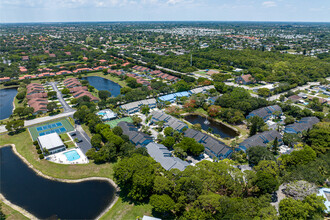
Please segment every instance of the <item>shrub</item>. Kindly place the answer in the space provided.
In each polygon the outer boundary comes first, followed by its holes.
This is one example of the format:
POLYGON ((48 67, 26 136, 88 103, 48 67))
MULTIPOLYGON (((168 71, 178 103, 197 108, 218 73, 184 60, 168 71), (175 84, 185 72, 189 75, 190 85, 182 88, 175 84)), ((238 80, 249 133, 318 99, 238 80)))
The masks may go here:
POLYGON ((40 148, 40 146, 38 144, 36 147, 36 150, 39 150, 40 148))
POLYGON ((34 145, 38 145, 38 141, 34 141, 33 143, 34 145))
POLYGON ((37 151, 38 154, 41 154, 42 152, 39 148, 37 151))
POLYGON ((39 159, 44 159, 44 155, 42 154, 40 154, 39 157, 39 159))

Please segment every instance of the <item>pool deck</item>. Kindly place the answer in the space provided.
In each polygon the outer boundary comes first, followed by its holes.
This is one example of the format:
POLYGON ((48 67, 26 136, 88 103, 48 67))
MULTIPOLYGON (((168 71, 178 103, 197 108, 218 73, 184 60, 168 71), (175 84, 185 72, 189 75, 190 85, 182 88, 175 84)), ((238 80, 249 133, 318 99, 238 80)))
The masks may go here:
POLYGON ((79 148, 77 148, 71 149, 73 148, 66 150, 58 153, 47 156, 45 159, 52 162, 60 164, 85 164, 89 163, 89 161, 85 155, 79 148), (80 158, 76 160, 72 161, 69 161, 65 155, 63 154, 70 151, 74 150, 79 154, 80 158))

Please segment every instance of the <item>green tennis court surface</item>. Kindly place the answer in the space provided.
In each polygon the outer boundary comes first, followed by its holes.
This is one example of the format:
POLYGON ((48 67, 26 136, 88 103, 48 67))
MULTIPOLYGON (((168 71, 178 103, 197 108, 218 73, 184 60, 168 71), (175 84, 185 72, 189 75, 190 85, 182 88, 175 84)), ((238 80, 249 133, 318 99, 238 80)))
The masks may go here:
POLYGON ((41 136, 53 133, 57 133, 60 134, 72 131, 74 130, 74 128, 70 122, 66 119, 61 119, 59 120, 52 121, 42 124, 36 125, 32 127, 29 128, 29 131, 32 137, 33 142, 34 141, 36 140, 38 136, 41 136))
POLYGON ((118 119, 105 122, 103 123, 110 125, 111 129, 112 128, 116 127, 119 122, 123 121, 131 123, 133 122, 131 118, 129 117, 124 117, 126 118, 122 118, 118 119))

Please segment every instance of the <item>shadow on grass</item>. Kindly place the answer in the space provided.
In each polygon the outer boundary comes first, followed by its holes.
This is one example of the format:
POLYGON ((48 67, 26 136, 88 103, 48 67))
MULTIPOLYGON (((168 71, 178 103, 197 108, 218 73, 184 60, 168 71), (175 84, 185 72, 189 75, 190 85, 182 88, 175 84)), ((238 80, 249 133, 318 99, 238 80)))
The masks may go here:
POLYGON ((26 131, 26 128, 21 128, 23 129, 20 129, 16 131, 14 131, 8 132, 8 135, 13 136, 17 134, 18 134, 22 133, 26 131))
POLYGON ((174 214, 172 213, 167 213, 169 212, 165 213, 161 213, 157 212, 153 209, 152 210, 152 216, 158 218, 165 220, 175 219, 176 218, 174 214))
POLYGON ((130 189, 124 188, 122 186, 121 190, 118 195, 119 195, 119 196, 122 200, 124 202, 128 202, 129 204, 140 205, 147 204, 149 203, 149 199, 141 200, 143 201, 138 201, 133 199, 128 196, 129 190, 130 189))

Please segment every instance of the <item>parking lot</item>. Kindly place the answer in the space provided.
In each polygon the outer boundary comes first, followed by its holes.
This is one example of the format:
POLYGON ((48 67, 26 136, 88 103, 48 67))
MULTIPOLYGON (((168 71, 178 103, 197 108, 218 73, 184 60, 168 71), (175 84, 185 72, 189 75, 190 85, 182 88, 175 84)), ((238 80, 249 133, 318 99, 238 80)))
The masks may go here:
POLYGON ((71 139, 76 139, 76 138, 82 141, 79 141, 81 142, 76 143, 83 153, 86 154, 87 151, 92 148, 89 137, 88 136, 86 137, 79 131, 75 131, 67 133, 73 138, 71 139), (76 135, 71 135, 74 134, 76 135))

